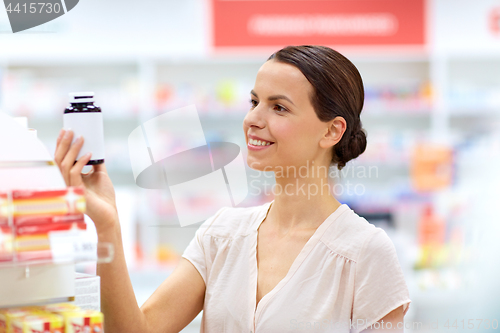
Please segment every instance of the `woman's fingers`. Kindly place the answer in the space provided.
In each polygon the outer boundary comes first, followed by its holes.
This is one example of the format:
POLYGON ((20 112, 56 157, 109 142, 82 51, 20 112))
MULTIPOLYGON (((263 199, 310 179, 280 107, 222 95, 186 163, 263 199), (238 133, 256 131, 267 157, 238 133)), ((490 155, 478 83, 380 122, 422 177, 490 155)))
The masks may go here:
MULTIPOLYGON (((83 137, 78 138, 72 145, 71 143, 73 135, 72 131, 68 131, 71 133, 69 136, 64 136, 59 146, 58 153, 63 154, 61 153, 66 152, 60 162, 56 161, 60 167, 60 169, 67 186, 72 186, 71 180, 71 176, 70 172, 75 164, 76 159, 83 145, 83 137)), ((60 156, 56 157, 60 159, 60 156)))
POLYGON ((62 137, 58 138, 58 142, 56 148, 54 159, 56 163, 59 167, 61 170, 61 164, 68 151, 69 150, 73 135, 73 131, 69 130, 68 131, 64 131, 64 133, 62 137))
POLYGON ((65 132, 64 128, 63 130, 62 128, 57 138, 56 145, 56 152, 58 147, 58 146, 65 132))
POLYGON ((62 130, 62 136, 59 137, 54 156, 54 160, 59 168, 60 171, 67 186, 69 186, 69 176, 68 178, 65 171, 66 167, 62 165, 64 158, 69 150, 72 139, 73 133, 72 131, 66 131, 62 130))
POLYGON ((70 185, 73 186, 79 186, 83 184, 81 172, 82 173, 83 168, 90 159, 91 157, 91 153, 89 152, 81 157, 74 165, 71 169, 69 173, 70 185))

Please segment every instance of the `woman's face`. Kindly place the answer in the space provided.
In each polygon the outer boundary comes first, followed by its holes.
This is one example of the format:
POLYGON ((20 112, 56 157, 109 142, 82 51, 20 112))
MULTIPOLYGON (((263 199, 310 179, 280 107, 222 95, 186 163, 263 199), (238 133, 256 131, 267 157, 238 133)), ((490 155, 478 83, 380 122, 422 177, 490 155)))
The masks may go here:
POLYGON ((243 122, 243 127, 248 148, 247 163, 251 168, 264 171, 279 170, 286 172, 288 166, 298 168, 303 165, 316 166, 320 163, 329 163, 331 156, 331 147, 320 146, 321 139, 326 133, 331 122, 323 122, 319 120, 310 101, 310 97, 313 92, 313 87, 299 69, 292 65, 271 60, 263 64, 258 71, 254 87, 251 93, 251 107, 243 122), (273 143, 266 146, 254 146, 252 138, 262 139, 273 143))

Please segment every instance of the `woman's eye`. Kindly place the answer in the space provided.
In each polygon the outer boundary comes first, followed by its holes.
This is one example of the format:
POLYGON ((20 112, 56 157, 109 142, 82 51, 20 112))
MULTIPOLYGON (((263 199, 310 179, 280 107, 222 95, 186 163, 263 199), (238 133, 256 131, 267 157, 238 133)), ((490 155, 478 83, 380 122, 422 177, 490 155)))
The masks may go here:
POLYGON ((288 110, 280 105, 275 105, 274 109, 279 112, 284 112, 288 111, 288 110))
POLYGON ((256 100, 252 99, 249 100, 249 101, 251 105, 251 108, 255 108, 258 104, 258 102, 256 100))

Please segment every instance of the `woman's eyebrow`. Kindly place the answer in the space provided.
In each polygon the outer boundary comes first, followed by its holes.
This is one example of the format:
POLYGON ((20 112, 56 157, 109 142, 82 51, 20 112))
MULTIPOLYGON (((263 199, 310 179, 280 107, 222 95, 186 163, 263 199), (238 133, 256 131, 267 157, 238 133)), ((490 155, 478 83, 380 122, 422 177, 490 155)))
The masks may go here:
MULTIPOLYGON (((289 101, 292 105, 296 106, 295 105, 287 96, 283 95, 273 95, 268 97, 268 100, 272 101, 273 100, 283 99, 289 101)), ((254 90, 251 90, 251 94, 255 96, 256 97, 258 97, 254 90)))

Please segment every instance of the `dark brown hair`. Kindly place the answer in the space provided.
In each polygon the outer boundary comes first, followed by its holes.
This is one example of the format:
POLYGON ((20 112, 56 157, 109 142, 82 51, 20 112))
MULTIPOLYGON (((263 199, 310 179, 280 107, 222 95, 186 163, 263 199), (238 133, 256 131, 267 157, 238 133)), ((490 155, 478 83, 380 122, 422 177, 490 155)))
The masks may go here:
POLYGON ((360 115, 364 101, 364 89, 362 79, 357 69, 351 61, 333 49, 323 46, 304 45, 300 46, 288 46, 272 54, 268 59, 290 64, 298 68, 312 85, 315 91, 311 97, 311 103, 319 119, 324 122, 330 121, 337 116, 343 117, 348 125, 342 139, 333 147, 333 157, 331 163, 336 164, 340 171, 349 160, 356 158, 366 150, 366 133, 361 126, 360 115))

